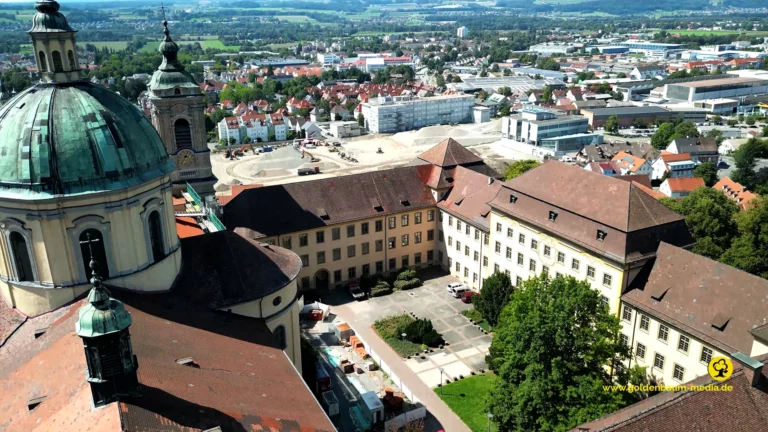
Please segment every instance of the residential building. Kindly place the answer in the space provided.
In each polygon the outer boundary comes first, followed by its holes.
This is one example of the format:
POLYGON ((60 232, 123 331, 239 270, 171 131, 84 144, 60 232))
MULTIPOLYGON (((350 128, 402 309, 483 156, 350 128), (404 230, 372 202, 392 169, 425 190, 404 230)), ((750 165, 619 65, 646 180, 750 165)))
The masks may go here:
POLYGON ((490 203, 490 263, 492 268, 509 273, 514 284, 543 272, 553 276, 564 275, 588 281, 600 294, 613 313, 618 313, 620 296, 635 278, 645 263, 654 256, 658 243, 663 240, 687 248, 693 243, 682 216, 674 213, 638 187, 634 183, 588 172, 580 168, 550 160, 523 175, 504 183, 494 199, 490 203))
POLYGON ((698 164, 706 162, 711 162, 717 165, 719 161, 719 156, 717 143, 715 138, 707 137, 687 137, 685 138, 677 138, 670 143, 666 149, 667 152, 675 154, 689 154, 694 163, 698 164))
POLYGON ((660 180, 667 172, 669 178, 680 178, 693 177, 693 171, 696 165, 688 153, 677 154, 669 153, 663 153, 652 163, 652 170, 651 178, 654 180, 660 180))
POLYGON ((640 157, 647 160, 651 160, 655 158, 656 150, 647 142, 623 142, 614 142, 596 145, 585 146, 577 155, 578 162, 602 162, 611 161, 615 156, 621 152, 640 157))
POLYGON ((735 138, 737 139, 727 139, 722 142, 718 148, 718 153, 721 155, 728 155, 734 152, 749 140, 745 139, 735 138))
POLYGON ((629 77, 630 77, 636 80, 641 80, 654 79, 658 77, 665 77, 667 73, 665 66, 661 64, 655 64, 651 65, 645 65, 637 66, 629 73, 629 77))
POLYGON ((742 211, 750 209, 754 206, 754 200, 758 199, 759 195, 749 191, 740 184, 732 180, 727 176, 720 179, 713 187, 713 189, 721 191, 729 198, 737 204, 742 211))
POLYGON ((588 162, 584 167, 585 170, 603 175, 610 176, 615 176, 619 174, 614 167, 613 163, 607 162, 588 162))
POLYGON ((217 127, 218 137, 230 144, 230 139, 234 139, 234 144, 241 144, 245 142, 245 138, 248 137, 251 143, 264 142, 275 140, 281 141, 286 139, 288 130, 288 126, 284 118, 281 114, 268 114, 260 113, 246 108, 242 115, 226 117, 220 121, 217 127))
POLYGON ((439 96, 423 98, 410 96, 380 97, 362 103, 362 113, 365 119, 367 129, 372 133, 393 133, 415 129, 438 124, 455 123, 466 123, 472 121, 472 108, 474 104, 474 95, 457 95, 439 96))
POLYGON ((621 151, 612 159, 612 165, 617 168, 620 175, 645 175, 650 177, 652 173, 652 166, 646 159, 621 151))
POLYGON ((706 186, 703 179, 697 177, 675 178, 669 177, 660 186, 659 191, 668 197, 673 198, 682 198, 689 195, 697 188, 706 186))
POLYGON ((342 60, 341 56, 331 53, 317 53, 317 62, 321 64, 325 68, 332 68, 336 65, 340 64, 342 60))
POLYGON ((668 385, 680 384, 707 374, 707 367, 712 358, 720 356, 734 357, 732 353, 739 352, 754 356, 768 354, 768 344, 754 339, 750 332, 768 323, 768 281, 761 278, 674 246, 662 242, 657 249, 655 261, 649 262, 644 275, 638 276, 638 282, 643 282, 640 287, 632 287, 622 298, 622 334, 634 352, 627 366, 639 365, 647 367, 648 374, 656 381, 668 385))
POLYGON ((466 26, 462 26, 457 29, 457 37, 461 38, 465 38, 469 36, 469 30, 466 26))
POLYGON ((547 155, 556 158, 568 153, 574 153, 579 151, 586 145, 602 144, 603 136, 599 134, 588 133, 588 120, 581 116, 558 116, 553 110, 537 107, 524 107, 520 115, 514 115, 502 118, 502 137, 513 141, 515 146, 522 151, 542 157, 547 155))

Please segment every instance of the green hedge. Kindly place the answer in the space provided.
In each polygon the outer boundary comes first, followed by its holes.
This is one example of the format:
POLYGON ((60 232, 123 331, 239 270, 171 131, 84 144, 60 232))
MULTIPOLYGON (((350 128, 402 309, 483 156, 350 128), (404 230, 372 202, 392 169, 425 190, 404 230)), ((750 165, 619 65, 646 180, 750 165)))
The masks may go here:
POLYGON ((376 285, 370 288, 370 297, 375 297, 387 295, 392 293, 392 289, 386 281, 380 280, 376 285))
POLYGON ((415 288, 421 286, 421 281, 417 278, 406 280, 396 280, 393 285, 395 291, 403 290, 407 290, 415 288))
POLYGON ((378 320, 374 323, 373 327, 377 332, 397 353, 403 357, 417 354, 427 347, 436 347, 444 343, 442 336, 434 330, 433 326, 430 320, 424 319, 415 320, 409 315, 405 314, 401 314, 378 320), (406 340, 401 339, 404 332, 406 335, 406 340))

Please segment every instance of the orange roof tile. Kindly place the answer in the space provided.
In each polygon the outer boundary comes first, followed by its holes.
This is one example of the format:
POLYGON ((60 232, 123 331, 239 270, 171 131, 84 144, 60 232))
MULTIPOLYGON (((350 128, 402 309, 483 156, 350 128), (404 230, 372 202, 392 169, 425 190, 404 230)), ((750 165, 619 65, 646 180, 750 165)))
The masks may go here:
POLYGON ((185 238, 192 237, 205 234, 204 232, 200 227, 196 220, 191 217, 176 217, 176 227, 178 236, 182 239, 185 238))
POLYGON ((712 188, 723 192, 729 199, 734 200, 741 210, 748 210, 754 206, 754 201, 760 197, 759 195, 745 189, 741 184, 734 181, 728 177, 724 177, 717 182, 712 188))
POLYGON ((666 181, 671 191, 675 192, 692 191, 697 188, 706 186, 702 178, 693 177, 691 178, 668 178, 666 181))

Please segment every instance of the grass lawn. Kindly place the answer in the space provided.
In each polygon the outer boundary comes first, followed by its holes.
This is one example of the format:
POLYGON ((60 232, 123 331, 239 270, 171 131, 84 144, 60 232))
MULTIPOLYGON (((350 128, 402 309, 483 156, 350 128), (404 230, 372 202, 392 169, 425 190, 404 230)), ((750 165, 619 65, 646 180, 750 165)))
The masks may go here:
POLYGON ((282 20, 280 21, 285 21, 293 23, 303 23, 308 22, 314 24, 318 23, 316 20, 307 16, 301 15, 277 15, 273 17, 282 20))
MULTIPOLYGON (((461 419, 473 432, 484 432, 488 431, 488 419, 486 416, 486 401, 496 377, 490 373, 488 374, 472 376, 446 385, 441 388, 435 388, 434 391, 461 419)), ((499 431, 495 424, 491 424, 491 431, 499 431)))
POLYGON ((397 329, 414 321, 410 315, 404 314, 389 317, 376 321, 373 326, 376 331, 387 344, 402 357, 416 354, 422 351, 422 345, 411 342, 407 340, 403 341, 397 329))
POLYGON ((705 35, 738 35, 743 33, 749 36, 755 37, 768 36, 768 32, 764 31, 750 31, 728 30, 677 30, 671 29, 666 31, 669 34, 675 34, 696 36, 705 35))
MULTIPOLYGON (((240 48, 240 46, 229 46, 225 45, 219 40, 188 41, 180 40, 174 41, 179 45, 199 43, 204 48, 213 48, 222 50, 227 51, 238 51, 240 48)), ((157 51, 160 43, 160 41, 152 41, 144 45, 138 52, 152 52, 157 51)))
POLYGON ((80 44, 91 44, 95 46, 99 49, 106 48, 117 50, 121 50, 125 49, 128 43, 127 41, 102 41, 90 42, 84 41, 86 42, 80 42, 80 44))
POLYGON ((483 329, 489 332, 493 331, 489 324, 476 309, 472 308, 474 309, 469 309, 461 312, 461 314, 468 318, 473 320, 476 323, 483 329))

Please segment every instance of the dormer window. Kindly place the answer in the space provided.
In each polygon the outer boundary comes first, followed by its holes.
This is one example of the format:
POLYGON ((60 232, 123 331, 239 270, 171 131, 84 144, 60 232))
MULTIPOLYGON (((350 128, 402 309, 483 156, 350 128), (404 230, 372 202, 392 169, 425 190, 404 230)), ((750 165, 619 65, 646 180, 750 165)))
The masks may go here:
POLYGON ((603 242, 605 239, 608 233, 602 230, 597 230, 597 240, 601 242, 603 242))
POLYGON ((510 194, 509 201, 509 203, 513 203, 514 204, 517 200, 518 197, 514 194, 510 194))
POLYGON ((557 218, 558 214, 556 211, 549 211, 549 221, 554 222, 555 222, 556 218, 557 218))

